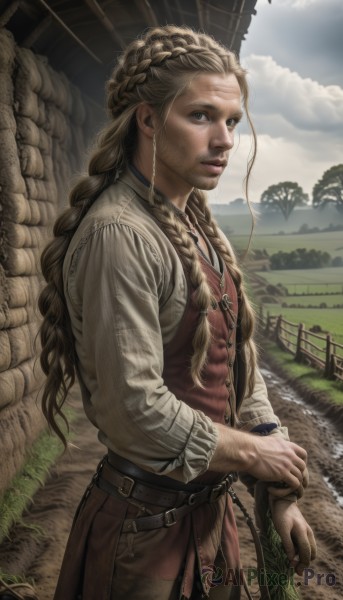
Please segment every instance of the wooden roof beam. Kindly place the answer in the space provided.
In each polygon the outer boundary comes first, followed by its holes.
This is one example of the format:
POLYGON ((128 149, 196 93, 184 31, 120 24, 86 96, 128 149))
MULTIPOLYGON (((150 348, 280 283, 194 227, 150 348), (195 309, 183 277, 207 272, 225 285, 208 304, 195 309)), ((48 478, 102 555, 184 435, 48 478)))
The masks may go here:
POLYGON ((85 51, 99 64, 103 64, 103 61, 90 50, 90 49, 67 25, 58 15, 46 2, 45 0, 38 0, 40 4, 44 6, 52 16, 62 27, 78 44, 81 48, 85 51))
POLYGON ((157 19, 154 11, 150 4, 149 0, 134 0, 135 5, 142 15, 144 19, 149 27, 155 27, 159 26, 159 23, 157 19))
POLYGON ((233 34, 231 41, 230 48, 234 47, 235 39, 239 31, 242 15, 244 14, 245 4, 245 0, 242 0, 239 11, 236 15, 237 19, 236 22, 236 26, 234 27, 233 34))
POLYGON ((27 48, 31 48, 32 46, 52 23, 53 19, 51 15, 47 15, 42 21, 38 23, 38 24, 24 40, 22 44, 23 46, 27 48))
POLYGON ((31 17, 35 14, 31 7, 29 3, 24 0, 13 0, 9 5, 5 11, 1 14, 0 19, 0 27, 5 27, 15 13, 20 9, 26 14, 31 17))
POLYGON ((199 24, 200 27, 204 32, 208 26, 209 18, 208 2, 205 0, 196 0, 197 11, 199 24))
POLYGON ((111 21, 105 13, 104 11, 96 0, 83 0, 86 4, 95 15, 101 23, 105 29, 109 32, 114 42, 122 49, 124 49, 126 45, 123 39, 120 35, 115 29, 111 21))

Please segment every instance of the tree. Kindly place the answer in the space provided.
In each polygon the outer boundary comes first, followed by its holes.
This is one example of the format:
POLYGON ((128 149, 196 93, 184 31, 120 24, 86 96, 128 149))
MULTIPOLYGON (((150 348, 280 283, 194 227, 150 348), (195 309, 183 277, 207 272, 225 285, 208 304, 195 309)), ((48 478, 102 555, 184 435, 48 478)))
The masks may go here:
POLYGON ((239 197, 237 198, 231 202, 231 205, 236 206, 243 206, 245 202, 244 198, 239 197))
POLYGON ((287 221, 295 206, 305 205, 308 201, 308 196, 296 182, 280 182, 282 183, 272 185, 262 193, 261 200, 261 204, 264 206, 274 208, 280 210, 287 221))
POLYGON ((290 252, 279 251, 270 257, 270 265, 272 270, 293 269, 300 269, 319 268, 329 266, 331 263, 331 257, 328 252, 314 249, 308 250, 304 248, 299 248, 290 252))
POLYGON ((315 185, 313 189, 313 207, 323 207, 330 202, 335 204, 338 211, 343 212, 343 164, 338 164, 325 171, 322 177, 315 185))

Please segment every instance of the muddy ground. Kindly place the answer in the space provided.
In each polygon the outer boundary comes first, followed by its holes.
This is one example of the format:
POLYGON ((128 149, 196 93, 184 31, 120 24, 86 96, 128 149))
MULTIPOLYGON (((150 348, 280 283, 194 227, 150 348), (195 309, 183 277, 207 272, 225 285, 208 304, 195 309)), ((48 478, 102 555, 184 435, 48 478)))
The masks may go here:
MULTIPOLYGON (((308 450, 311 482, 301 503, 302 509, 315 533, 318 547, 318 555, 312 566, 312 571, 307 573, 307 582, 304 576, 295 578, 302 597, 306 600, 341 600, 343 596, 343 443, 342 425, 338 413, 314 411, 312 405, 304 404, 282 380, 269 370, 265 370, 264 375, 268 384, 270 397, 276 411, 283 423, 288 426, 292 440, 304 446, 308 450)), ((24 524, 14 528, 8 541, 0 545, 0 567, 4 572, 34 578, 39 600, 51 600, 74 510, 104 451, 103 447, 98 443, 94 428, 81 416, 77 424, 73 426, 75 436, 69 452, 62 457, 51 471, 51 475, 44 488, 35 495, 33 503, 24 519, 24 524)), ((241 541, 241 550, 244 565, 254 567, 256 563, 254 551, 249 530, 237 508, 237 518, 241 541)), ((250 498, 240 483, 236 488, 242 500, 251 507, 250 498)))

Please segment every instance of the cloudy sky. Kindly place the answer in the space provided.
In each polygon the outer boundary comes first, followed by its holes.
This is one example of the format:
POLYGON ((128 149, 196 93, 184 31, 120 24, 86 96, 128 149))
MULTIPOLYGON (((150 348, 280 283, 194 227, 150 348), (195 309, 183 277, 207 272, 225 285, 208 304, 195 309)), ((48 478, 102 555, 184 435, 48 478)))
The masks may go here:
MULTIPOLYGON (((313 186, 327 168, 343 162, 343 0, 273 0, 270 5, 267 0, 258 0, 256 7, 257 15, 253 16, 250 28, 241 49, 241 62, 248 71, 251 91, 251 112, 258 135, 258 155, 251 182, 250 193, 252 201, 258 201, 262 192, 270 185, 283 181, 297 181, 310 196, 313 186)), ((211 194, 211 202, 228 202, 243 195, 242 181, 251 142, 247 127, 244 123, 239 128, 236 143, 229 166, 216 191, 211 194)))

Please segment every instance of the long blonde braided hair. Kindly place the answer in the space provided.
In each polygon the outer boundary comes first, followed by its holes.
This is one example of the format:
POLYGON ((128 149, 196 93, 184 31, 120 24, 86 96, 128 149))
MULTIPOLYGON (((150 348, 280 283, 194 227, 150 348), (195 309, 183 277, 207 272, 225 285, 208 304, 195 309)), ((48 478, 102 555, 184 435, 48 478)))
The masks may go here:
MULTIPOLYGON (((137 107, 143 102, 150 104, 163 121, 172 102, 181 94, 189 77, 203 72, 235 75, 241 89, 243 105, 250 123, 248 108, 248 91, 245 73, 232 53, 209 36, 184 27, 166 26, 148 30, 141 38, 133 41, 119 59, 107 86, 107 103, 110 121, 99 136, 89 163, 88 173, 82 177, 72 190, 70 196, 70 206, 57 220, 54 226, 54 238, 43 252, 41 259, 42 271, 47 283, 39 298, 39 307, 43 317, 40 334, 42 348, 41 363, 46 379, 42 400, 43 412, 50 426, 65 443, 65 437, 56 419, 57 414, 63 417, 62 407, 68 392, 74 382, 76 361, 71 324, 64 296, 62 271, 65 255, 72 237, 87 211, 100 194, 115 181, 118 172, 130 164, 136 143, 137 133, 135 114, 137 107)), ((196 300, 199 310, 199 320, 193 341, 194 353, 192 359, 191 372, 195 385, 201 385, 201 372, 205 362, 211 334, 207 314, 211 299, 211 291, 201 268, 196 250, 183 225, 175 216, 173 210, 155 193, 150 194, 152 212, 181 256, 189 271, 192 284, 196 289, 196 300)), ((216 250, 221 253, 236 284, 240 301, 239 314, 243 343, 253 347, 251 336, 253 325, 253 315, 242 287, 240 271, 233 257, 223 243, 202 194, 195 189, 191 201, 193 209, 216 250)), ((248 176, 254 159, 255 151, 248 165, 248 176)), ((253 383, 253 367, 250 371, 250 389, 253 383)), ((254 366, 254 351, 250 356, 254 366)), ((255 150, 255 134, 252 126, 255 150)))

